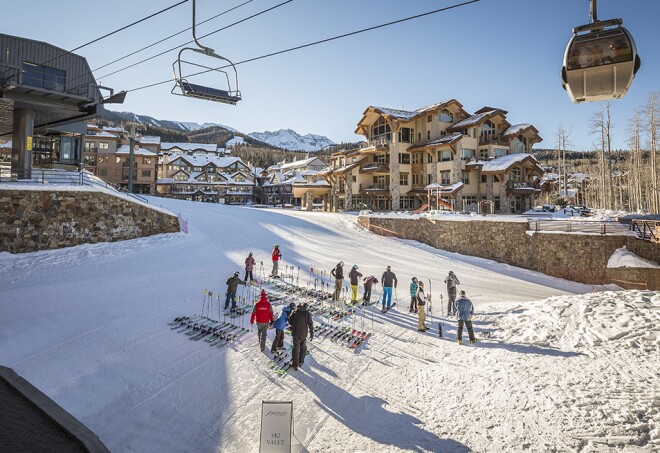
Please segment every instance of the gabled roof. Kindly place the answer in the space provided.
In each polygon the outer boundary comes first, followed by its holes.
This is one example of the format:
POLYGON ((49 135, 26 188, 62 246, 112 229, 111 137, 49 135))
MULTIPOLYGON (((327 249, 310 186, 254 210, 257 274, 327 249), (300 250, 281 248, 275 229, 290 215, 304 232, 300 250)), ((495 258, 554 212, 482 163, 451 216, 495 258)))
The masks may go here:
POLYGON ((498 108, 485 106, 475 112, 475 114, 483 113, 487 111, 499 110, 500 111, 504 114, 508 114, 508 111, 498 108))
POLYGON ((488 161, 478 162, 479 164, 483 164, 481 170, 481 174, 491 174, 507 172, 510 169, 517 164, 521 164, 526 163, 532 166, 540 172, 542 173, 542 169, 540 168, 536 159, 532 155, 524 153, 516 153, 492 159, 488 161))
POLYGON ((411 151, 425 148, 430 147, 446 145, 450 145, 460 140, 464 136, 459 132, 455 132, 451 134, 431 141, 426 143, 422 143, 416 144, 408 148, 408 151, 411 151))
POLYGON ((493 110, 484 111, 480 113, 476 113, 463 120, 453 124, 447 128, 447 131, 455 131, 479 125, 485 121, 493 118, 497 116, 500 116, 505 124, 509 124, 506 120, 505 115, 502 110, 495 109, 493 110))
POLYGON ((540 142, 543 140, 539 134, 539 132, 533 125, 526 123, 522 123, 520 124, 512 125, 505 131, 503 135, 508 136, 514 136, 531 132, 533 139, 533 143, 540 142))
POLYGON ((299 168, 314 164, 315 165, 320 165, 327 166, 327 163, 317 157, 312 157, 307 159, 286 163, 279 166, 280 170, 288 170, 296 168, 299 168), (320 162, 317 164, 313 163, 317 160, 320 162))
POLYGON ((180 142, 176 143, 170 142, 161 142, 161 150, 166 151, 174 148, 178 148, 185 151, 189 151, 202 150, 206 151, 215 152, 219 150, 218 145, 214 144, 190 143, 186 143, 180 142))
POLYGON ((453 99, 446 101, 444 101, 426 106, 419 109, 410 111, 383 107, 371 106, 367 107, 363 113, 363 114, 354 133, 361 134, 360 128, 373 123, 380 115, 396 120, 406 122, 425 115, 445 108, 453 104, 458 107, 460 111, 467 115, 462 106, 457 100, 453 99))
POLYGON ((242 161, 240 157, 220 157, 209 155, 194 155, 181 155, 170 161, 170 163, 176 162, 178 160, 182 160, 193 166, 203 167, 209 164, 212 164, 219 168, 226 168, 236 163, 240 163, 241 165, 245 165, 242 161))
MULTIPOLYGON (((146 149, 140 147, 136 150, 134 150, 134 155, 147 156, 155 157, 158 155, 156 153, 146 149)), ((128 145, 122 145, 116 150, 115 154, 123 154, 127 155, 130 154, 130 146, 128 145)))

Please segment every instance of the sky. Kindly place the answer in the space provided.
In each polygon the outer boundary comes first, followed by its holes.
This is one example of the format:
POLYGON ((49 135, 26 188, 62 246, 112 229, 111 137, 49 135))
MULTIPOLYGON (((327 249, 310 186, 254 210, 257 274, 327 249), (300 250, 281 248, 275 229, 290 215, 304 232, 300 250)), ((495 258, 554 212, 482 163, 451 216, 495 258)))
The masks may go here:
MULTIPOLYGON (((572 104, 561 86, 560 73, 564 51, 574 27, 589 22, 588 0, 483 0, 454 9, 385 28, 237 66, 243 100, 236 107, 171 95, 173 82, 129 93, 123 106, 114 108, 162 119, 226 124, 244 133, 291 128, 300 133, 322 134, 336 142, 361 140, 354 132, 363 111, 370 105, 413 110, 442 100, 457 99, 469 113, 489 105, 507 110, 509 123, 534 123, 544 140, 538 147, 554 147, 558 126, 572 130, 570 141, 573 149, 592 150, 595 138, 590 133, 589 120, 605 103, 572 104)), ((271 11, 203 39, 203 43, 236 62, 459 3, 446 0, 332 0, 294 0, 271 11)), ((11 2, 3 8, 3 33, 45 41, 68 50, 178 2, 174 0, 118 1, 103 4, 80 0, 61 2, 11 2)), ((660 16, 660 0, 615 1, 601 0, 598 4, 599 19, 621 18, 634 36, 643 65, 625 99, 613 101, 614 147, 626 148, 628 123, 636 109, 646 104, 651 91, 660 91, 660 54, 655 19, 660 16)), ((87 58, 92 70, 190 26, 192 18, 192 1, 188 2, 118 34, 76 51, 87 58)), ((191 39, 188 31, 167 41, 94 73, 97 81, 116 90, 131 89, 172 78, 172 64, 177 58, 177 50, 113 75, 108 74, 147 57, 182 44, 191 39)), ((254 0, 235 10, 199 26, 198 35, 206 34, 287 0, 254 0)), ((197 1, 198 23, 242 3, 246 0, 197 1)), ((222 88, 225 81, 215 75, 196 77, 194 82, 222 88)), ((216 60, 195 55, 194 62, 216 66, 216 60)))

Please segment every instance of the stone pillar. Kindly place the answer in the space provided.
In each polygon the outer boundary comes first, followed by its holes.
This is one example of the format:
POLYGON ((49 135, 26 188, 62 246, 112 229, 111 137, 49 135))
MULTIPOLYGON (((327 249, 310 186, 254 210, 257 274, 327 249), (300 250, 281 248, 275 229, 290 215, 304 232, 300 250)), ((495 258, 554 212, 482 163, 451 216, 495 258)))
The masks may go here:
POLYGON ((17 179, 31 179, 32 159, 32 144, 33 136, 35 111, 31 109, 15 109, 13 113, 12 157, 11 158, 11 175, 17 177, 17 179))
POLYGON ((391 210, 400 210, 400 190, 399 186, 400 174, 400 166, 398 160, 398 144, 396 140, 397 133, 393 131, 392 134, 392 141, 389 146, 390 166, 390 186, 391 206, 391 210))
POLYGON ((313 209, 313 191, 312 189, 308 189, 306 192, 306 207, 307 211, 312 211, 313 209))
POLYGON ((352 206, 352 188, 353 190, 352 176, 350 173, 346 173, 342 176, 345 178, 345 211, 350 210, 352 206))
POLYGON ((512 213, 511 206, 511 200, 509 195, 508 195, 506 190, 508 181, 509 179, 507 174, 501 175, 502 181, 500 185, 500 192, 501 208, 504 213, 512 213))

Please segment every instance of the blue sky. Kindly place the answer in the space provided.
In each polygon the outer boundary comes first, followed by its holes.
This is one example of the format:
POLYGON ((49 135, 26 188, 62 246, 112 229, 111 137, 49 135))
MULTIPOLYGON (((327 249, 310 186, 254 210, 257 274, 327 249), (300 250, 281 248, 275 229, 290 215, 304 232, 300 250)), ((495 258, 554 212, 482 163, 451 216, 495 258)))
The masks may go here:
MULTIPOLYGON (((571 140, 575 149, 592 149, 593 138, 589 132, 589 119, 604 103, 572 104, 561 87, 559 74, 564 51, 573 27, 588 22, 588 0, 484 0, 467 6, 390 27, 239 66, 239 83, 244 99, 235 107, 170 95, 171 83, 130 93, 122 109, 163 119, 227 124, 245 133, 290 128, 300 133, 324 134, 335 141, 354 141, 360 138, 353 133, 364 109, 369 105, 413 109, 455 97, 470 113, 486 105, 508 110, 510 123, 532 122, 545 140, 540 146, 552 148, 558 125, 573 129, 571 140)), ((445 0, 295 0, 275 10, 207 38, 203 42, 234 62, 458 3, 445 0)), ((41 40, 70 49, 177 2, 172 0, 92 2, 80 0, 59 1, 11 2, 3 8, 3 33, 41 40)), ((645 104, 651 91, 660 91, 660 41, 655 22, 660 15, 660 0, 599 0, 599 19, 621 17, 635 38, 643 65, 625 99, 613 102, 615 147, 626 147, 627 124, 635 109, 645 104)), ((95 68, 191 25, 191 1, 140 25, 78 51, 95 68)), ((188 32, 94 74, 102 84, 119 90, 130 89, 171 78, 175 51, 144 64, 105 78, 107 73, 189 40, 188 32)), ((277 0, 256 0, 199 28, 198 35, 206 33, 282 2, 277 0)), ((198 22, 239 4, 245 0, 198 0, 198 22)), ((203 76, 197 82, 211 85, 220 83, 203 76)))

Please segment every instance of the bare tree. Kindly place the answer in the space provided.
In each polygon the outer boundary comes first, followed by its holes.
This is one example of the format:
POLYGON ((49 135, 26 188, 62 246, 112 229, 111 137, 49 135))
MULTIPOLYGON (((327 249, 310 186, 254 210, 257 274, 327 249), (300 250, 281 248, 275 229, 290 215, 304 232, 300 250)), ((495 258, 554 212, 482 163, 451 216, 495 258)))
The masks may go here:
POLYGON ((615 192, 612 177, 612 142, 613 138, 611 132, 614 127, 612 120, 611 109, 611 104, 609 101, 603 109, 594 113, 591 120, 591 130, 592 134, 597 136, 600 142, 597 150, 599 154, 599 183, 600 195, 598 204, 600 208, 612 209, 614 206, 615 192))
POLYGON ((649 209, 655 213, 660 213, 660 189, 658 172, 659 170, 658 142, 658 130, 660 127, 660 105, 658 102, 658 92, 653 92, 649 94, 649 99, 645 108, 646 130, 648 138, 649 162, 650 174, 648 191, 649 209))

